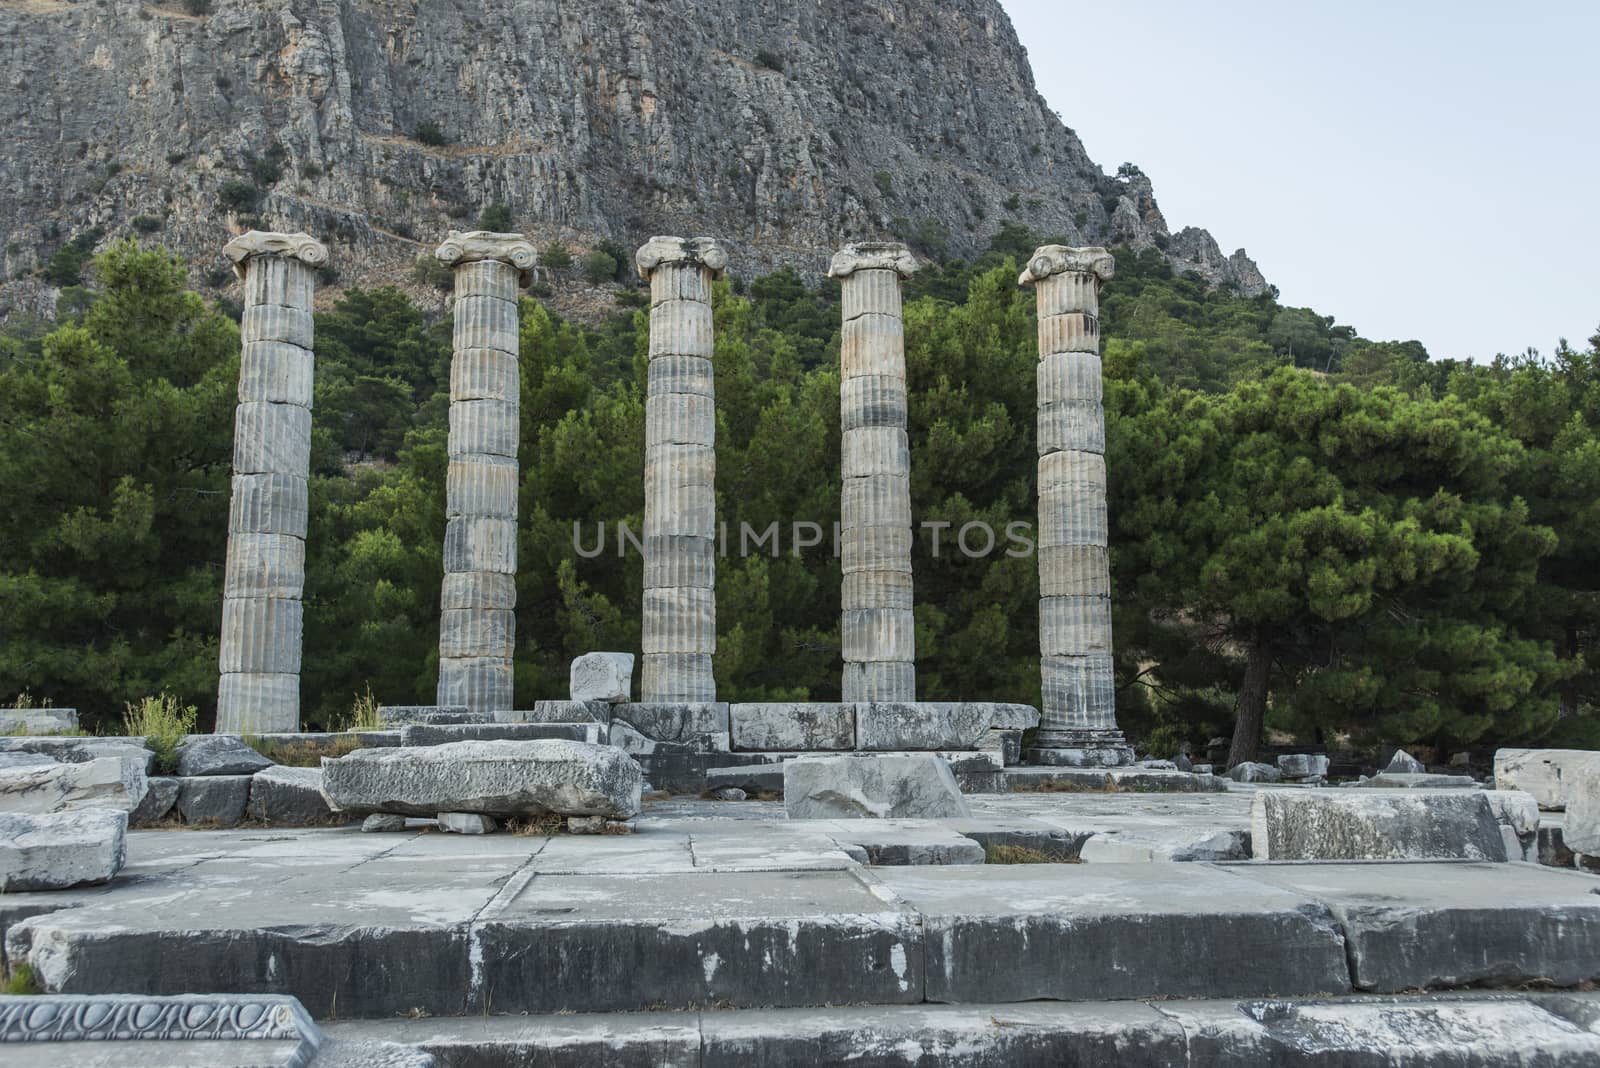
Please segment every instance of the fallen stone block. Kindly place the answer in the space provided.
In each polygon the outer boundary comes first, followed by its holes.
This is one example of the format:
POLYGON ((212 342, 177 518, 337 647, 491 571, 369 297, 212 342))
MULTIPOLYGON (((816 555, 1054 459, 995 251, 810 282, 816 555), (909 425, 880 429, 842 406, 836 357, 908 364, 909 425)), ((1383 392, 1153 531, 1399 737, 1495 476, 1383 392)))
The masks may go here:
POLYGON ((1001 754, 1003 765, 1014 766, 1021 763, 1023 731, 1019 729, 1001 728, 992 728, 979 743, 979 748, 996 751, 1001 754))
POLYGON ((246 812, 250 819, 266 823, 302 827, 319 826, 334 822, 344 822, 346 818, 332 810, 322 792, 323 771, 319 768, 285 767, 274 766, 252 776, 246 812))
POLYGON ((0 769, 0 812, 42 814, 95 807, 116 808, 128 813, 138 807, 148 789, 144 759, 132 755, 92 759, 81 763, 61 763, 0 769))
POLYGON ((1041 720, 1038 708, 1029 705, 1012 703, 988 703, 991 729, 1001 729, 1023 731, 1036 728, 1041 720))
POLYGON ((1462 776, 1426 773, 1407 773, 1386 771, 1354 784, 1358 787, 1380 789, 1476 789, 1479 784, 1469 776, 1462 776))
POLYGON ((779 703, 744 703, 731 705, 729 709, 732 746, 733 750, 756 751, 848 751, 854 749, 856 737, 855 705, 850 703, 783 702, 779 703))
POLYGON ((456 724, 493 722, 493 715, 487 712, 473 712, 463 705, 448 705, 444 706, 379 706, 378 718, 381 725, 388 728, 395 728, 413 724, 456 724))
POLYGON ((865 751, 933 751, 949 749, 969 749, 975 747, 989 730, 994 706, 980 703, 950 702, 922 702, 908 703, 862 702, 855 705, 855 749, 865 751))
POLYGON ((1538 804, 1531 794, 1519 791, 1495 791, 1482 792, 1495 817, 1505 844, 1508 860, 1516 861, 1537 862, 1539 857, 1539 831, 1541 820, 1538 804))
POLYGON ((1285 779, 1312 779, 1326 776, 1330 760, 1325 754, 1284 754, 1277 758, 1278 769, 1285 779))
POLYGON ((1495 817, 1482 793, 1462 791, 1401 791, 1263 790, 1256 793, 1251 809, 1251 840, 1255 860, 1506 860, 1505 848, 1495 817))
POLYGON ((579 835, 597 835, 605 833, 607 822, 604 817, 596 816, 573 816, 567 818, 567 829, 570 834, 579 835))
POLYGON ((141 827, 156 824, 166 819, 172 812, 181 788, 181 781, 175 777, 158 776, 147 779, 147 794, 129 816, 130 826, 141 827))
POLYGON ((499 826, 494 818, 476 813, 460 812, 440 812, 437 817, 437 825, 442 832, 477 835, 493 833, 499 826))
POLYGON ((18 752, 0 752, 0 769, 22 767, 35 767, 59 763, 53 757, 40 753, 18 752))
POLYGON ((376 811, 430 817, 442 812, 471 812, 506 817, 550 813, 630 818, 639 812, 643 776, 637 763, 616 748, 561 740, 456 742, 438 746, 357 751, 337 760, 323 759, 324 791, 333 807, 356 816, 376 811))
POLYGON ((1402 749, 1397 749, 1384 770, 1389 773, 1410 774, 1425 774, 1427 770, 1423 764, 1406 751, 1402 749))
POLYGON ((1174 826, 1169 828, 1142 827, 1101 831, 1091 835, 1079 847, 1077 858, 1086 863, 1156 863, 1236 861, 1251 859, 1250 833, 1235 828, 1174 826))
POLYGON ((790 819, 869 818, 968 818, 970 813, 947 761, 931 753, 824 756, 801 756, 784 763, 784 794, 786 811, 790 819))
POLYGON ((1565 791, 1566 807, 1563 827, 1566 847, 1575 853, 1590 856, 1600 855, 1600 752, 1586 754, 1585 758, 1564 761, 1562 767, 1562 784, 1565 791))
POLYGON ((569 676, 571 700, 576 702, 599 701, 609 703, 622 703, 631 701, 634 657, 631 653, 609 652, 594 652, 579 656, 571 662, 569 676))
POLYGON ((232 775, 250 775, 273 766, 273 762, 260 754, 235 735, 198 735, 189 737, 177 750, 178 761, 177 772, 180 777, 232 775))
POLYGON ((1246 761, 1234 766, 1227 773, 1227 777, 1233 781, 1243 783, 1275 783, 1283 778, 1282 772, 1277 768, 1263 763, 1246 761))
POLYGON ((741 788, 730 786, 722 786, 708 789, 705 796, 711 800, 733 802, 741 802, 747 800, 748 796, 747 792, 741 788))
POLYGON ((129 815, 124 811, 104 808, 46 814, 0 813, 0 893, 55 890, 109 881, 125 864, 125 837, 129 815))
POLYGON ((374 813, 366 817, 361 826, 362 831, 368 833, 400 832, 407 830, 407 816, 389 813, 374 813))
POLYGON ((1599 755, 1595 751, 1563 749, 1522 749, 1506 748, 1496 751, 1494 758, 1494 776, 1497 789, 1522 791, 1533 794, 1542 810, 1560 811, 1566 808, 1571 773, 1599 755))
POLYGON ((697 746, 700 751, 727 751, 730 722, 730 706, 724 702, 688 703, 659 703, 649 702, 610 705, 612 726, 625 725, 642 737, 651 741, 697 746))
POLYGON ((608 732, 604 724, 591 722, 579 723, 518 723, 506 722, 482 724, 416 724, 403 727, 401 745, 405 747, 430 746, 462 741, 487 740, 519 740, 558 739, 606 745, 608 732))
POLYGON ((204 776, 180 778, 175 810, 186 825, 227 828, 235 826, 243 820, 250 795, 252 776, 204 776))
POLYGON ((545 700, 535 702, 531 709, 495 712, 495 721, 499 723, 583 723, 592 722, 604 725, 610 723, 612 716, 612 707, 608 702, 598 701, 545 700))
POLYGON ((39 736, 77 731, 79 726, 77 709, 68 708, 20 709, 0 708, 0 735, 24 735, 39 736))

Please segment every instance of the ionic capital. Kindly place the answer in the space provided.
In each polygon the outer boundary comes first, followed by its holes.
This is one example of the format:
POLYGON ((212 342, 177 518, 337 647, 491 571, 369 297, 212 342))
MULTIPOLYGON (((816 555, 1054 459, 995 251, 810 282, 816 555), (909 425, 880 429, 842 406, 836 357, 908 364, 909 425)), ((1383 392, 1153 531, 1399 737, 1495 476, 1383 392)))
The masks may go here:
POLYGON ((247 261, 252 257, 262 255, 275 255, 297 259, 312 267, 319 267, 327 261, 328 255, 327 247, 303 232, 292 234, 251 230, 225 244, 224 253, 232 261, 234 273, 241 281, 245 278, 247 261))
POLYGON ((523 235, 482 231, 460 232, 450 231, 445 241, 436 252, 436 257, 445 265, 453 268, 462 264, 481 261, 497 261, 506 263, 518 270, 520 283, 525 286, 531 281, 531 274, 537 263, 537 256, 534 246, 523 235))
POLYGON ((666 236, 654 236, 637 251, 636 266, 642 278, 648 280, 655 269, 662 265, 702 265, 715 276, 720 276, 727 263, 726 252, 716 239, 708 237, 686 238, 666 236))
POLYGON ((1093 273, 1102 282, 1111 280, 1116 265, 1113 257, 1104 247, 1090 247, 1076 248, 1058 245, 1047 245, 1036 249, 1026 268, 1019 277, 1019 285, 1033 284, 1058 273, 1072 272, 1093 273))
POLYGON ((842 279, 858 271, 867 270, 893 270, 903 278, 907 278, 918 269, 919 265, 906 245, 894 242, 860 242, 846 245, 833 255, 828 273, 829 277, 842 279))

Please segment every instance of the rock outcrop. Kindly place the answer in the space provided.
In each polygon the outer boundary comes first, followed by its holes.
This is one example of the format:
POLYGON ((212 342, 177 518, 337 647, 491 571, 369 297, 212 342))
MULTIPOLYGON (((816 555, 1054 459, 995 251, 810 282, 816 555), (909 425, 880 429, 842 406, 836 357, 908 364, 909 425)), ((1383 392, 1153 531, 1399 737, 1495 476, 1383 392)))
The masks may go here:
POLYGON ((1002 220, 1013 219, 1072 244, 1162 247, 1175 266, 1255 294, 1267 285, 1243 251, 1226 257, 1205 230, 1170 232, 1143 173, 1107 176, 1036 91, 1027 56, 998 0, 863 4, 848 0, 702 0, 674 5, 645 0, 441 0, 217 0, 205 5, 172 0, 32 0, 0 6, 1 118, 9 144, 0 164, 0 309, 50 311, 54 294, 33 272, 70 238, 100 226, 100 243, 134 231, 186 253, 199 283, 225 284, 220 230, 306 231, 329 243, 339 284, 394 282, 448 230, 472 223, 486 204, 505 203, 519 232, 583 249, 608 239, 627 249, 654 233, 711 233, 727 239, 731 270, 746 275, 788 264, 819 275, 841 239, 896 237, 965 255, 984 248, 1002 220))

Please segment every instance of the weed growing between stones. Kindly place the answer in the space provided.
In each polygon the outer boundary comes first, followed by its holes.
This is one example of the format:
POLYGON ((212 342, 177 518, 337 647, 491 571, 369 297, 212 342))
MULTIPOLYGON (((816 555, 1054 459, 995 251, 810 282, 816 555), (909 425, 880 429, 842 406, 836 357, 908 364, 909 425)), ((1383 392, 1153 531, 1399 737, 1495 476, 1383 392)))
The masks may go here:
POLYGON ((193 732, 197 717, 197 707, 183 706, 175 696, 164 692, 160 695, 142 698, 136 703, 128 703, 123 721, 124 733, 131 736, 144 736, 146 747, 154 752, 157 772, 164 775, 175 774, 177 769, 177 749, 187 735, 193 732))
POLYGON ((242 740, 258 753, 279 765, 295 767, 320 767, 322 758, 337 758, 342 757, 362 747, 360 739, 354 735, 333 737, 323 741, 307 741, 281 742, 247 734, 242 740))
POLYGON ((11 970, 3 989, 5 995, 38 995, 44 992, 43 986, 33 968, 28 963, 17 963, 11 970))
POLYGON ((379 705, 368 682, 365 686, 364 692, 355 696, 350 719, 346 729, 353 731, 373 731, 381 729, 382 725, 379 718, 379 705))
POLYGON ((1066 858, 1026 846, 998 843, 987 843, 985 847, 985 863, 1006 865, 1019 864, 1071 863, 1082 863, 1076 858, 1066 858))

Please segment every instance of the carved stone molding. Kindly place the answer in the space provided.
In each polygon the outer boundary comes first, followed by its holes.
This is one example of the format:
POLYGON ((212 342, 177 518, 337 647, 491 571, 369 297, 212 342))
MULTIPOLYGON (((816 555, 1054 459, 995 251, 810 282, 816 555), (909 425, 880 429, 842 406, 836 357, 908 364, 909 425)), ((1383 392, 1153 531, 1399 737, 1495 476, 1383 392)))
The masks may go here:
POLYGON ((149 996, 129 995, 37 995, 0 998, 0 1045, 19 1042, 237 1040, 291 1041, 309 1043, 312 1051, 320 1041, 320 1032, 298 1000, 290 996, 212 995, 149 996))
POLYGON ((636 266, 641 276, 647 280, 655 269, 664 264, 699 264, 716 275, 720 275, 727 263, 726 252, 716 239, 708 237, 685 238, 666 236, 654 236, 636 253, 636 266))
POLYGON ((461 232, 451 230, 435 254, 444 265, 452 267, 476 261, 499 261, 518 269, 520 285, 526 286, 531 282, 533 271, 537 263, 537 254, 533 245, 523 235, 481 231, 461 232))
POLYGON ((1028 285, 1057 274, 1071 271, 1095 274, 1101 282, 1109 281, 1113 276, 1115 265, 1114 257, 1103 247, 1090 247, 1076 248, 1058 245, 1048 245, 1037 249, 1019 278, 1019 285, 1028 285))
POLYGON ((877 269, 896 271, 902 278, 907 278, 918 269, 919 265, 911 252, 904 244, 893 242, 860 242, 845 245, 832 257, 828 277, 845 278, 857 271, 877 269))
POLYGON ((228 242, 223 251, 232 262, 235 275, 243 280, 248 259, 260 255, 276 255, 297 259, 311 267, 318 267, 327 262, 328 247, 303 232, 290 234, 252 230, 228 242))

